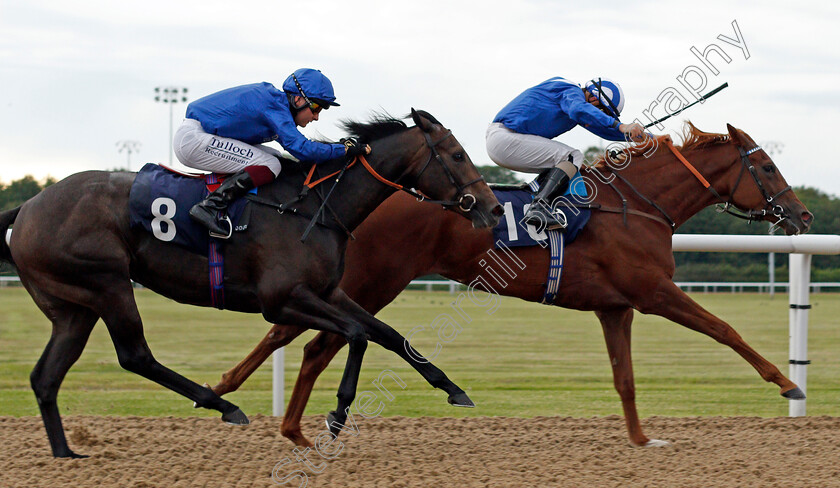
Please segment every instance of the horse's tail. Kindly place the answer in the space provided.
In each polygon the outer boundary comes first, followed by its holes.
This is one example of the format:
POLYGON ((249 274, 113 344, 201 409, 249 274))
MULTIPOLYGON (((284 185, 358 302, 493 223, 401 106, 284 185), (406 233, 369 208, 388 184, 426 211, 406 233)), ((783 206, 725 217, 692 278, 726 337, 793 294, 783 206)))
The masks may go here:
POLYGON ((0 260, 14 264, 12 260, 10 248, 7 242, 7 236, 9 227, 13 224, 21 208, 20 206, 13 209, 0 213, 0 260))

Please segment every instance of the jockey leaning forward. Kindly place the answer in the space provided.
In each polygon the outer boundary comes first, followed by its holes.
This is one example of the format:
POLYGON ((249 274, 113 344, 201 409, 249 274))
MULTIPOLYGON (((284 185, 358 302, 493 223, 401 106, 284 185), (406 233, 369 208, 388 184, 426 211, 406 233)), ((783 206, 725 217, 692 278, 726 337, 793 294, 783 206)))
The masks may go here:
POLYGON ((317 69, 298 69, 285 80, 281 90, 266 82, 233 87, 207 96, 190 103, 187 108, 186 118, 174 136, 174 151, 180 162, 188 167, 218 173, 232 174, 203 201, 195 205, 189 212, 191 218, 209 229, 212 235, 227 236, 231 230, 222 228, 217 217, 231 203, 253 188, 273 181, 281 171, 280 152, 263 144, 275 140, 298 160, 319 163, 345 155, 352 156, 369 153, 370 147, 351 139, 343 144, 324 143, 308 140, 297 128, 319 119, 320 110, 337 105, 331 81, 317 69))
POLYGON ((624 106, 624 94, 618 84, 605 78, 592 79, 583 88, 561 77, 554 77, 521 93, 498 113, 486 132, 486 144, 489 157, 498 165, 521 172, 543 173, 541 188, 525 216, 525 222, 541 229, 561 229, 565 227, 565 219, 552 212, 551 201, 563 193, 583 162, 583 152, 552 139, 580 125, 599 137, 614 141, 627 141, 627 135, 638 142, 644 138, 644 127, 637 123, 624 124, 617 120, 624 106))

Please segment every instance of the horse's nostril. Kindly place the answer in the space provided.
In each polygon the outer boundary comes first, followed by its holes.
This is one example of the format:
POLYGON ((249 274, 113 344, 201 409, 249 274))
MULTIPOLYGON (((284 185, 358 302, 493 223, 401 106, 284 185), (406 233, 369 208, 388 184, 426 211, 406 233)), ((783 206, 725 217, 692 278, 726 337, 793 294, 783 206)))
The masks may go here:
POLYGON ((812 213, 806 211, 802 213, 801 218, 801 219, 805 224, 810 225, 813 220, 814 217, 812 213))
POLYGON ((495 216, 499 217, 503 215, 504 213, 504 208, 500 205, 496 205, 493 209, 491 213, 495 216))

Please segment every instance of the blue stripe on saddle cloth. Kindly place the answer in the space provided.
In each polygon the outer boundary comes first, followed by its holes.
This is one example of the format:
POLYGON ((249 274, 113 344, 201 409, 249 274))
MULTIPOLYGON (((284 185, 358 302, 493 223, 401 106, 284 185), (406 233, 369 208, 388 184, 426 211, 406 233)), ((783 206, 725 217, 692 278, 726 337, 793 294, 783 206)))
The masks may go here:
MULTIPOLYGON (((493 189, 494 193, 505 210, 505 216, 493 230, 495 248, 536 246, 547 247, 550 252, 550 260, 546 283, 546 289, 542 303, 552 304, 560 285, 563 263, 564 245, 572 242, 588 222, 591 215, 591 210, 565 207, 561 210, 567 216, 568 225, 563 233, 557 230, 537 232, 535 226, 524 223, 524 216, 533 201, 533 193, 523 190, 505 190, 493 189)), ((564 196, 570 203, 584 203, 588 197, 584 181, 579 172, 572 180, 564 196)), ((535 180, 528 185, 535 194, 539 189, 539 183, 535 180)))
MULTIPOLYGON (((192 221, 189 215, 190 208, 196 203, 205 198, 208 193, 204 177, 196 177, 173 172, 159 165, 148 163, 139 171, 131 188, 129 201, 130 211, 130 226, 143 228, 161 241, 176 244, 194 253, 207 257, 209 246, 209 237, 207 229, 192 221)), ((228 214, 235 227, 247 203, 246 199, 240 199, 228 207, 228 214)))

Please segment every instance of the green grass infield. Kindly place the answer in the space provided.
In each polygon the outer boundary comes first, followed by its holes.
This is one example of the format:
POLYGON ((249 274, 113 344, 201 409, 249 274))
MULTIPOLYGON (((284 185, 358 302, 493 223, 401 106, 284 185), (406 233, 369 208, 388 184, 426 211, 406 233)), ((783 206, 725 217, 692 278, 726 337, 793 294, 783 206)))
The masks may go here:
MULTIPOLYGON (((451 306, 457 296, 444 292, 406 291, 377 316, 404 334, 414 330, 412 345, 429 357, 440 346, 433 361, 478 404, 474 410, 448 407, 444 392, 432 389, 405 361, 372 343, 365 357, 358 391, 375 393, 384 406, 381 415, 424 416, 593 416, 621 414, 621 405, 613 384, 601 328, 594 314, 544 306, 506 297, 479 296, 475 302, 464 298, 459 312, 451 306), (404 390, 390 377, 382 381, 393 397, 389 398, 372 384, 382 373, 395 375, 405 383, 404 390)), ((733 351, 707 337, 657 317, 636 313, 633 330, 633 357, 638 405, 641 416, 786 416, 789 403, 779 395, 777 386, 764 382, 748 363, 733 351)), ((161 363, 199 383, 215 384, 223 373, 244 357, 269 329, 260 316, 182 305, 140 288, 136 295, 150 348, 161 363)), ((192 409, 191 401, 120 368, 105 325, 98 323, 83 354, 67 375, 59 395, 60 410, 68 414, 167 416, 219 416, 216 412, 192 409)), ((39 415, 29 384, 29 375, 50 335, 50 324, 22 288, 0 288, 0 415, 22 416, 39 415)), ((705 308, 732 325, 753 348, 788 374, 789 299, 782 293, 772 299, 765 294, 692 294, 705 308)), ((840 294, 819 294, 811 296, 807 414, 840 416, 840 294)), ((225 396, 249 414, 271 414, 271 359, 236 392, 225 396)), ((317 382, 305 414, 323 414, 335 408, 335 395, 347 351, 342 351, 317 382)), ((298 371, 304 344, 315 334, 309 332, 286 348, 285 395, 287 401, 298 371)))

